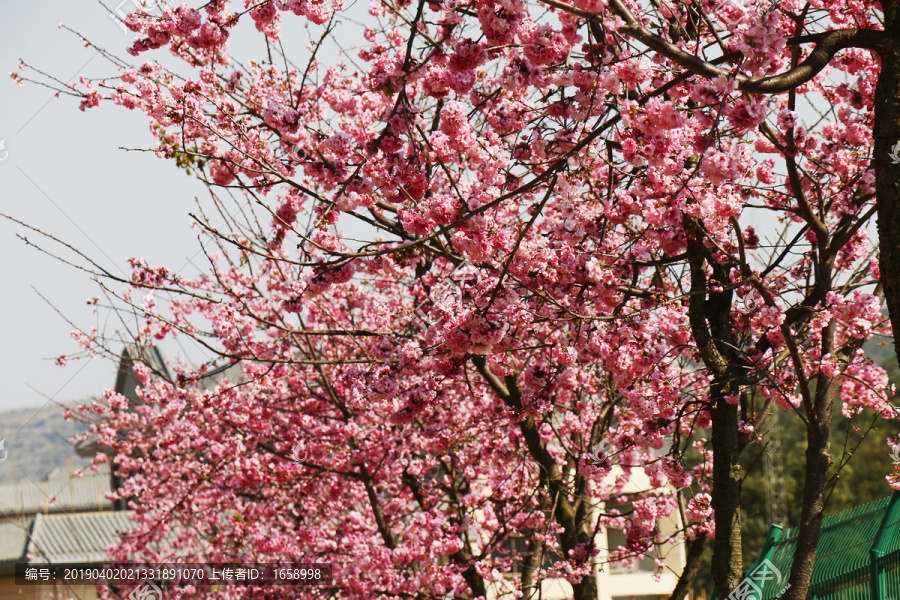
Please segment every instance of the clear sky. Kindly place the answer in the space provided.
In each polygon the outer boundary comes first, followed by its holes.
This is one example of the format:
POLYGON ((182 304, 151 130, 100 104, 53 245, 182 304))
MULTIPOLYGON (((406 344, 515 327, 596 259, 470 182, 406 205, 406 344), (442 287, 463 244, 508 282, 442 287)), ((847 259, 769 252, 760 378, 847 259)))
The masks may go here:
MULTIPOLYGON (((126 61, 139 64, 147 57, 132 57, 124 51, 136 34, 125 30, 97 0, 42 0, 38 2, 0 2, 0 138, 5 141, 6 154, 0 149, 0 212, 39 228, 77 247, 110 271, 126 275, 128 256, 144 257, 151 265, 163 265, 189 275, 196 272, 190 261, 204 259, 187 212, 196 210, 195 198, 204 203, 209 198, 206 188, 174 165, 148 152, 127 151, 121 148, 150 148, 155 145, 146 115, 108 104, 81 113, 75 98, 55 98, 53 91, 28 83, 20 90, 6 74, 19 70, 19 59, 68 83, 86 77, 114 76, 117 72, 93 49, 84 47, 77 36, 57 26, 62 23, 126 61)), ((102 292, 88 276, 45 255, 16 237, 22 234, 35 243, 40 236, 4 219, 0 219, 0 252, 3 277, 0 302, 0 409, 45 406, 50 398, 63 402, 93 397, 114 384, 115 364, 101 358, 72 361, 64 368, 54 365, 54 358, 78 352, 67 319, 81 328, 116 331, 116 323, 98 323, 86 301, 102 292)), ((319 39, 321 30, 289 14, 282 16, 282 45, 296 64, 305 64, 309 39, 319 39)), ((336 39, 350 46, 364 42, 359 22, 369 19, 365 0, 347 0, 336 39)), ((266 55, 263 39, 248 23, 233 31, 230 41, 231 54, 239 60, 266 55)), ((165 348, 167 358, 202 359, 198 347, 185 340, 182 345, 165 348)), ((106 4, 113 11, 131 12, 133 0, 108 0, 106 4)), ((317 55, 328 64, 339 60, 337 47, 323 47, 317 55)), ((151 58, 172 64, 166 50, 153 52, 151 58)), ((61 247, 42 243, 48 250, 59 251, 61 247)), ((0 422, 0 440, 5 435, 0 422)), ((204 2, 187 2, 196 7, 204 2)))
MULTIPOLYGON (((0 135, 9 154, 0 153, 0 211, 42 229, 78 247, 114 273, 127 272, 126 256, 142 256, 151 263, 180 268, 199 250, 195 231, 187 228, 195 197, 206 198, 205 188, 169 162, 158 159, 151 153, 127 152, 119 147, 148 148, 154 144, 144 115, 110 105, 80 112, 74 98, 55 98, 52 91, 29 83, 21 90, 5 75, 18 69, 19 58, 65 81, 76 80, 82 73, 92 77, 115 74, 94 50, 83 47, 76 36, 57 27, 61 21, 103 47, 131 59, 123 50, 129 38, 99 3, 89 0, 43 0, 39 2, 1 1, 0 8, 0 135)), ((17 234, 36 242, 40 236, 0 218, 1 281, 0 308, 0 409, 44 406, 50 397, 60 401, 81 400, 98 394, 114 383, 115 364, 102 359, 74 361, 62 369, 50 359, 79 350, 69 333, 73 328, 39 293, 76 325, 87 328, 97 324, 86 299, 99 295, 99 288, 85 275, 27 246, 17 234)))
MULTIPOLYGON (((196 199, 209 206, 209 193, 202 184, 151 152, 125 151, 155 147, 146 115, 109 104, 82 113, 73 97, 56 98, 51 90, 28 82, 20 90, 7 75, 19 71, 19 59, 64 82, 117 75, 96 49, 83 47, 77 36, 57 26, 62 23, 127 62, 138 65, 149 57, 132 57, 125 52, 136 34, 124 30, 97 0, 42 0, 38 2, 0 1, 0 143, 0 212, 44 231, 77 248, 111 272, 128 277, 127 256, 143 257, 152 265, 163 265, 189 276, 205 263, 195 229, 189 228, 189 212, 196 212, 196 199)), ((34 413, 0 423, 0 471, 9 480, 38 479, 54 465, 31 464, 18 449, 39 446, 27 442, 60 435, 59 431, 47 431, 49 414, 60 412, 57 404, 91 400, 115 384, 116 363, 102 357, 71 360, 65 368, 55 365, 55 358, 81 351, 69 333, 76 327, 87 330, 94 326, 110 335, 122 328, 114 317, 93 314, 87 301, 103 292, 89 276, 27 245, 19 236, 68 258, 65 249, 6 219, 0 217, 0 410, 25 409, 34 413)), ((305 44, 321 35, 291 14, 282 19, 283 45, 289 57, 303 65, 310 55, 305 44)), ((262 37, 252 29, 252 22, 231 32, 230 53, 239 61, 266 55, 262 37)), ((359 30, 368 2, 348 0, 349 8, 342 15, 338 39, 345 44, 365 43, 359 30)), ((166 359, 197 362, 208 355, 186 338, 175 344, 163 344, 166 359)), ((339 59, 337 47, 323 47, 318 56, 330 64, 339 59)), ((110 10, 132 11, 132 0, 108 0, 110 10)), ((152 58, 170 65, 174 62, 165 49, 151 53, 152 58)), ((200 0, 187 2, 191 7, 204 4, 200 0)))

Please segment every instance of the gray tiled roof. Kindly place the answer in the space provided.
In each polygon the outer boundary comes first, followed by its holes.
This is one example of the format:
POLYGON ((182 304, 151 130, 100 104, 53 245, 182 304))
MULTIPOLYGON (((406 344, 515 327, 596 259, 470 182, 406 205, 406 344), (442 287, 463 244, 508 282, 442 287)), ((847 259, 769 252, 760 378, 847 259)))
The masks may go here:
POLYGON ((0 521, 0 562, 11 562, 21 559, 24 555, 30 529, 34 518, 32 517, 12 519, 4 521, 0 521))
POLYGON ((134 524, 130 518, 134 511, 111 511, 46 515, 38 514, 35 519, 27 551, 31 563, 47 563, 59 565, 65 564, 96 563, 111 560, 103 549, 119 543, 119 534, 130 530, 134 524))
POLYGON ((70 477, 68 472, 53 471, 47 479, 40 481, 21 480, 16 483, 0 484, 0 517, 32 515, 39 512, 63 512, 111 509, 112 503, 104 496, 111 490, 109 468, 106 464, 97 472, 85 470, 82 477, 70 477), (51 497, 57 498, 55 502, 50 506, 51 497))

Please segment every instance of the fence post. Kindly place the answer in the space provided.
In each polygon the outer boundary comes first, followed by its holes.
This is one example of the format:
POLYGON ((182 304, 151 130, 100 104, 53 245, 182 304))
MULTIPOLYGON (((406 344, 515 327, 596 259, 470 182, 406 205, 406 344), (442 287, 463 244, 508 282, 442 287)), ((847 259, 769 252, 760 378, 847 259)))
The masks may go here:
POLYGON ((886 582, 883 569, 881 563, 881 558, 885 555, 884 547, 887 541, 887 537, 886 530, 889 524, 895 521, 894 514, 898 507, 898 500, 900 500, 900 492, 895 491, 885 509, 884 515, 881 521, 870 551, 870 582, 871 600, 882 600, 886 582))

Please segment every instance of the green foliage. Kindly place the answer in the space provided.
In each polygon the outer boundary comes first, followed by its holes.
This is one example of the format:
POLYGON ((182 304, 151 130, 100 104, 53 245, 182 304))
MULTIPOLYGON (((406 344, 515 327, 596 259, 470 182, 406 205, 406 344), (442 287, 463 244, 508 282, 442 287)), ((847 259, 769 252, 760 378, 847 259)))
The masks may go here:
POLYGON ((175 136, 160 126, 156 126, 159 132, 160 146, 160 151, 164 152, 166 157, 174 159, 177 167, 184 170, 189 175, 202 175, 202 171, 206 163, 205 156, 196 147, 190 148, 184 148, 175 141, 175 136))

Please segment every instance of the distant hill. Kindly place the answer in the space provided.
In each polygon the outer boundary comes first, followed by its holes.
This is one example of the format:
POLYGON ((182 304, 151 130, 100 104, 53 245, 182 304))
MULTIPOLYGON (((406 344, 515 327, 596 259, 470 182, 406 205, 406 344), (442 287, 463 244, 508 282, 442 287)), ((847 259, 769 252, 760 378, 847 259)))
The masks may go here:
POLYGON ((43 478, 54 468, 65 468, 70 460, 75 469, 85 466, 91 461, 77 456, 72 445, 68 439, 86 429, 81 425, 64 419, 62 407, 51 403, 41 409, 37 408, 21 409, 0 412, 0 440, 4 440, 4 450, 0 450, 0 460, 7 456, 0 464, 0 483, 7 483, 15 481, 24 482, 29 479, 37 481, 43 478))

